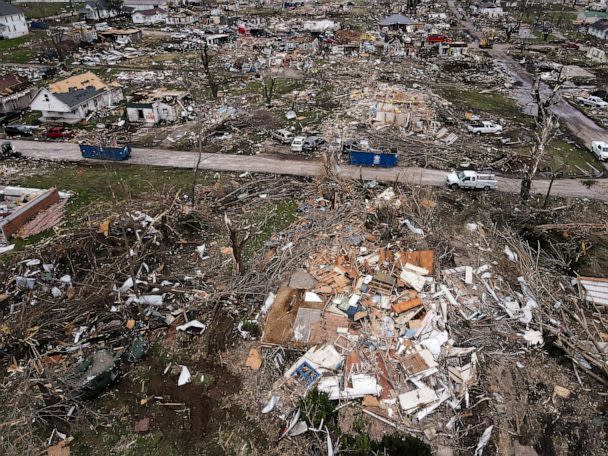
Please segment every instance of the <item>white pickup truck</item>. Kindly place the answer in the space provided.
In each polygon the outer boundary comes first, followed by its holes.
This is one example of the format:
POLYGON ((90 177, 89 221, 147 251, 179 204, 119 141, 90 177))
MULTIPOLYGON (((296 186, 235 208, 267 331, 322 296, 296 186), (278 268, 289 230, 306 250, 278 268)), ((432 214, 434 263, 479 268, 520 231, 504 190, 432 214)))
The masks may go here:
POLYGON ((497 188, 497 181, 494 174, 490 173, 479 173, 475 171, 467 171, 450 172, 447 177, 447 185, 452 189, 464 188, 488 190, 497 188))
POLYGON ((592 141, 592 146, 591 148, 593 153, 597 156, 599 160, 605 161, 608 160, 608 142, 600 141, 592 141))
POLYGON ((474 122, 468 125, 468 131, 472 133, 480 134, 484 133, 498 133, 502 132, 503 128, 502 126, 494 122, 490 121, 477 121, 479 122, 474 122))
POLYGON ((588 97, 577 97, 577 101, 584 105, 593 107, 602 108, 608 108, 608 102, 605 101, 601 98, 597 96, 590 96, 588 97))

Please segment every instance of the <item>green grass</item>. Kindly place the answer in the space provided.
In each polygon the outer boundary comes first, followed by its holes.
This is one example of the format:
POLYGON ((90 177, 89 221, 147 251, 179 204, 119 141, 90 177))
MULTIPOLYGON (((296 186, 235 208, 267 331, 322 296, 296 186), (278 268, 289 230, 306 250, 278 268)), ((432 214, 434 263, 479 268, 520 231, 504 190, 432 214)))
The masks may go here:
POLYGON ((483 112, 502 117, 521 117, 521 109, 516 101, 501 94, 497 93, 481 93, 477 91, 473 91, 450 88, 443 88, 438 90, 442 96, 453 104, 457 108, 464 110, 472 110, 476 114, 483 112))
POLYGON ((29 42, 31 40, 31 36, 29 34, 27 35, 11 39, 4 40, 0 40, 0 52, 2 52, 15 49, 19 46, 29 42))
POLYGON ((0 60, 7 63, 26 63, 35 58, 38 54, 40 49, 47 37, 46 32, 44 31, 34 31, 24 36, 7 40, 0 40, 0 60))
POLYGON ((57 15, 65 12, 72 11, 78 12, 82 7, 84 3, 73 3, 70 9, 70 2, 52 3, 28 2, 18 4, 19 7, 24 10, 27 19, 38 19, 57 15))
MULTIPOLYGON (((189 189, 192 183, 193 171, 188 169, 166 169, 162 168, 131 165, 127 166, 109 163, 101 165, 53 165, 43 168, 39 174, 17 178, 12 184, 38 188, 46 188, 55 187, 60 190, 71 191, 77 193, 68 204, 68 214, 77 212, 82 208, 94 202, 102 202, 121 201, 129 199, 141 199, 153 192, 165 192, 189 189)), ((198 180, 199 185, 205 182, 206 176, 204 172, 200 172, 198 180)))
POLYGON ((81 430, 74 433, 74 440, 70 446, 71 454, 75 456, 92 456, 100 454, 112 454, 128 456, 140 456, 144 455, 155 456, 176 456, 181 453, 172 446, 160 431, 156 431, 145 434, 137 434, 130 429, 134 424, 116 420, 110 428, 102 428, 81 430))
MULTIPOLYGON (((302 85, 301 81, 295 79, 285 78, 276 78, 273 90, 273 97, 285 95, 299 89, 302 85)), ((235 90, 238 92, 243 93, 257 93, 262 95, 262 81, 257 80, 247 83, 243 88, 235 90)))
MULTIPOLYGON (((541 170, 549 169, 553 171, 562 171, 565 176, 580 176, 582 173, 576 166, 586 170, 593 175, 593 170, 586 164, 588 163, 597 169, 602 170, 603 166, 595 156, 589 152, 574 146, 562 140, 556 139, 549 143, 544 159, 541 163, 541 170)), ((528 147, 519 147, 514 151, 521 155, 529 155, 531 150, 531 145, 528 147)))
POLYGON ((245 257, 250 258, 255 252, 259 251, 272 236, 274 234, 286 228, 297 219, 297 202, 294 200, 284 200, 276 203, 270 203, 261 210, 255 213, 248 222, 257 227, 257 231, 246 246, 245 257))

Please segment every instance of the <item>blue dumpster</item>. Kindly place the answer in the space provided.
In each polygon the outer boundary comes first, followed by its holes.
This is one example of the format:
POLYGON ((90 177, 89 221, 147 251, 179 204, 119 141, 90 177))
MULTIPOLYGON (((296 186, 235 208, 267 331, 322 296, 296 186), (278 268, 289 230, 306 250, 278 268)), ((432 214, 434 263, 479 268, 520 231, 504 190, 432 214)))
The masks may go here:
POLYGON ((396 166, 397 162, 397 154, 395 153, 376 151, 365 151, 349 150, 349 163, 352 165, 362 166, 379 167, 390 168, 396 166))
POLYGON ((109 147, 86 145, 80 145, 80 150, 83 158, 117 161, 122 161, 127 159, 130 157, 131 149, 131 145, 126 145, 122 147, 109 147))

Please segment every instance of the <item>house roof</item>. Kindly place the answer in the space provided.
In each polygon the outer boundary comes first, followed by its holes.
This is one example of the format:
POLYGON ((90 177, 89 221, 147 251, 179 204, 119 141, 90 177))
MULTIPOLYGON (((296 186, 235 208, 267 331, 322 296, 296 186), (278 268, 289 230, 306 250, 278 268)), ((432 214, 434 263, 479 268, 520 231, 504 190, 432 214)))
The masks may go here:
POLYGON ((608 30, 608 19, 603 19, 601 20, 600 20, 591 25, 590 26, 591 29, 600 30, 598 31, 608 30))
POLYGON ((60 93, 66 93, 70 91, 70 89, 83 89, 89 87, 93 87, 100 90, 108 87, 109 86, 93 73, 89 71, 79 75, 73 76, 63 80, 53 83, 48 86, 49 91, 55 94, 60 93))
POLYGON ((106 90, 101 90, 91 86, 83 89, 78 89, 74 90, 64 93, 54 93, 53 95, 71 108, 75 107, 83 103, 104 93, 106 90))
POLYGON ((608 17, 608 12, 598 11, 584 11, 583 14, 586 17, 599 17, 603 18, 608 17))
POLYGON ((0 0, 0 16, 5 16, 19 14, 23 14, 23 10, 9 3, 0 0))
POLYGON ((25 86, 26 82, 17 75, 15 74, 10 74, 0 78, 0 95, 9 95, 21 89, 21 87, 25 86))
POLYGON ((410 25, 414 23, 413 20, 400 14, 393 14, 387 17, 386 17, 380 21, 380 26, 399 25, 410 25))
POLYGON ((149 5, 158 6, 163 5, 167 3, 167 0, 124 0, 123 3, 124 6, 134 6, 149 5))
POLYGON ((163 9, 159 8, 151 8, 153 9, 141 10, 137 10, 133 12, 133 15, 138 14, 140 14, 144 16, 154 16, 154 15, 166 13, 167 12, 163 9))
POLYGON ((85 4, 95 9, 99 8, 99 9, 103 10, 107 10, 108 9, 106 5, 104 0, 86 0, 85 4))

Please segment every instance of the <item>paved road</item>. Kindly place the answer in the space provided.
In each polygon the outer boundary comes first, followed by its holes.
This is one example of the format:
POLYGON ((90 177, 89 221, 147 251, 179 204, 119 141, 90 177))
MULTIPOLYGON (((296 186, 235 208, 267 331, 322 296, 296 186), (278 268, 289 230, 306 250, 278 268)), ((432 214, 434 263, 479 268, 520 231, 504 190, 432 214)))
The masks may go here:
MULTIPOLYGON (((558 99, 553 111, 581 143, 590 149, 592 141, 597 140, 608 141, 608 130, 599 126, 594 122, 558 95, 558 99)), ((533 115, 536 111, 536 107, 532 100, 531 91, 533 80, 532 76, 515 60, 506 53, 508 45, 495 45, 493 49, 487 49, 488 53, 500 64, 504 66, 505 70, 516 80, 520 83, 519 87, 513 90, 512 95, 520 104, 526 113, 533 115)), ((458 14, 453 0, 449 0, 448 3, 453 13, 460 21, 462 26, 479 42, 480 33, 468 19, 458 14)), ((541 94, 550 94, 550 88, 542 82, 541 87, 541 94)))
MULTIPOLYGON (((323 169, 321 163, 315 160, 288 160, 268 155, 247 156, 220 154, 204 154, 199 168, 207 170, 220 171, 266 173, 305 176, 319 176, 323 169)), ((446 174, 444 171, 412 167, 397 167, 389 169, 363 168, 342 164, 339 171, 340 175, 348 178, 389 182, 399 182, 416 185, 444 186, 446 174)), ((157 149, 146 149, 134 148, 130 159, 123 163, 127 165, 131 164, 183 168, 195 168, 198 155, 194 152, 157 149)), ((47 160, 80 162, 85 160, 81 157, 77 143, 29 141, 14 140, 13 143, 18 151, 29 157, 47 160)), ((599 180, 589 187, 579 180, 569 179, 556 180, 553 186, 552 194, 557 196, 578 197, 608 201, 608 180, 599 180)), ((517 194, 520 187, 520 180, 498 177, 498 187, 500 191, 517 194)), ((534 180, 531 192, 542 194, 546 193, 548 186, 548 180, 534 180)), ((86 160, 90 162, 105 163, 100 161, 86 160)))

